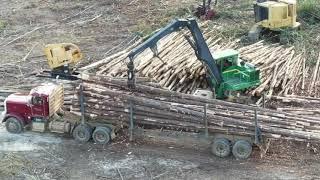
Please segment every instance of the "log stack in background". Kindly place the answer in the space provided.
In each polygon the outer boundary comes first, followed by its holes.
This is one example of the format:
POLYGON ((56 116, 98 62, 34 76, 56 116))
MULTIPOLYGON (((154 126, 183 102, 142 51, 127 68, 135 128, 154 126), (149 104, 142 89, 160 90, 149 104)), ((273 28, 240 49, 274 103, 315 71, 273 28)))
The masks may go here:
MULTIPOLYGON (((167 90, 146 85, 137 84, 135 90, 131 90, 127 88, 126 81, 120 80, 105 76, 85 75, 83 79, 85 103, 85 112, 87 116, 91 116, 95 120, 110 122, 118 125, 121 124, 125 126, 129 123, 130 101, 133 105, 134 113, 134 122, 140 125, 145 126, 170 128, 178 130, 193 131, 203 131, 205 127, 204 120, 204 105, 207 104, 207 119, 209 132, 218 132, 237 135, 245 135, 253 136, 255 128, 254 117, 255 111, 257 109, 259 125, 265 137, 292 139, 297 139, 307 141, 320 140, 320 122, 316 119, 311 117, 307 117, 266 109, 259 108, 212 99, 207 99, 191 95, 167 90)), ((75 98, 71 109, 74 113, 79 114, 80 108, 78 98, 75 98)))
POLYGON ((305 59, 303 55, 296 53, 293 47, 285 47, 278 44, 273 44, 269 45, 262 42, 260 42, 247 46, 239 48, 238 51, 240 52, 241 58, 255 65, 260 70, 261 74, 261 85, 252 91, 252 94, 260 95, 264 91, 269 98, 273 95, 284 95, 293 94, 297 92, 302 88, 304 80, 302 76, 304 69, 305 59))
MULTIPOLYGON (((155 57, 149 48, 136 57, 134 61, 136 70, 139 76, 152 78, 159 83, 162 87, 179 92, 192 93, 198 88, 206 88, 207 84, 205 80, 205 72, 202 63, 195 57, 194 51, 185 39, 183 35, 185 34, 190 35, 189 32, 176 32, 171 34, 159 41, 158 48, 159 53, 157 57, 155 57)), ((127 68, 126 64, 128 60, 127 56, 134 46, 131 46, 126 49, 102 61, 95 67, 94 72, 99 75, 107 75, 113 77, 125 77, 127 73, 127 68)), ((213 37, 210 37, 211 32, 205 32, 204 34, 210 47, 216 49, 223 49, 221 42, 222 39, 217 36, 213 37)), ((236 42, 228 42, 224 47, 230 47, 235 46, 236 42)), ((81 68, 83 70, 91 69, 93 66, 81 68)))
MULTIPOLYGON (((255 65, 261 72, 261 85, 251 90, 251 94, 261 95, 265 91, 269 98, 273 95, 282 95, 299 94, 303 89, 307 88, 307 81, 306 77, 309 69, 305 67, 306 59, 304 55, 300 53, 296 53, 293 47, 287 47, 276 44, 268 44, 261 41, 251 45, 241 47, 239 40, 228 40, 222 39, 220 34, 217 28, 202 26, 206 41, 213 54, 218 51, 230 48, 238 50, 242 59, 255 65)), ((162 87, 179 92, 191 94, 198 88, 205 88, 208 86, 205 78, 205 72, 203 64, 196 57, 193 50, 183 36, 189 32, 182 31, 173 33, 160 40, 158 44, 159 55, 155 58, 152 52, 148 49, 136 57, 134 63, 138 75, 144 77, 149 77, 159 82, 162 87)), ((127 68, 126 64, 128 60, 127 55, 134 46, 131 46, 126 49, 101 61, 96 66, 92 65, 89 67, 98 75, 105 75, 113 77, 125 77, 127 68)), ((81 70, 89 69, 85 67, 81 70)))

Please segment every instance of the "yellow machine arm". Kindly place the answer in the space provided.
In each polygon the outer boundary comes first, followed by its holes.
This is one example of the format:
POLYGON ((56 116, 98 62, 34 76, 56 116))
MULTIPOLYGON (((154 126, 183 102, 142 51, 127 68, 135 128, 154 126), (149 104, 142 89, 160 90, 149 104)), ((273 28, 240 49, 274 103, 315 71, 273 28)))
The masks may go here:
POLYGON ((51 70, 68 65, 69 68, 73 68, 77 63, 81 61, 82 57, 82 54, 79 48, 79 47, 74 44, 70 43, 62 43, 58 44, 49 44, 45 46, 45 50, 44 50, 47 57, 48 64, 51 69, 51 70))

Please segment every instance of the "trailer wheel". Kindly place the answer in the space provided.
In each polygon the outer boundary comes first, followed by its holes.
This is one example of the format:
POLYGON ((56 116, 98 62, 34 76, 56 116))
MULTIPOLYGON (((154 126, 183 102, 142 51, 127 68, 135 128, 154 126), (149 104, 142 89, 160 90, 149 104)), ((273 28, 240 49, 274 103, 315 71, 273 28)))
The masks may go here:
POLYGON ((13 117, 11 117, 7 119, 5 124, 6 128, 7 131, 11 133, 17 134, 21 133, 23 129, 23 124, 22 126, 21 120, 20 122, 17 118, 13 117))
POLYGON ((238 159, 247 159, 251 154, 252 150, 252 146, 248 141, 242 140, 238 140, 233 146, 232 152, 234 156, 238 159))
POLYGON ((74 130, 73 131, 73 135, 74 139, 78 141, 79 142, 85 142, 89 141, 90 137, 91 139, 92 130, 90 126, 86 124, 81 124, 77 126, 76 126, 74 130))
POLYGON ((92 135, 92 137, 95 143, 100 144, 108 144, 106 143, 110 142, 111 138, 110 133, 111 133, 111 129, 107 127, 97 127, 94 131, 92 135))
POLYGON ((212 146, 211 150, 213 154, 219 157, 223 158, 229 156, 231 151, 231 147, 230 143, 227 139, 223 138, 217 138, 219 139, 215 139, 212 145, 212 146))

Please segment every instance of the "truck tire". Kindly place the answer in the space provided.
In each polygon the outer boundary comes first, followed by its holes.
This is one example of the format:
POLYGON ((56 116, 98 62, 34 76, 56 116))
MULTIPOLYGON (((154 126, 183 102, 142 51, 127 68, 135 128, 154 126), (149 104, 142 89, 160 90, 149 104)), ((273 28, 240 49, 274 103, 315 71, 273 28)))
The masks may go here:
POLYGON ((90 140, 92 132, 92 130, 90 126, 86 124, 78 124, 80 125, 76 126, 72 133, 75 140, 79 142, 88 142, 90 140))
POLYGON ((252 150, 252 146, 248 141, 244 140, 238 140, 233 146, 232 151, 233 155, 237 158, 235 159, 247 159, 251 154, 252 150))
POLYGON ((6 125, 6 130, 11 133, 18 134, 22 132, 23 128, 22 122, 16 118, 14 117, 10 117, 6 120, 5 127, 6 125))
POLYGON ((111 134, 110 136, 111 130, 111 129, 107 127, 97 127, 94 131, 92 135, 92 137, 95 143, 100 144, 105 144, 109 143, 111 139, 111 134))
POLYGON ((215 139, 213 143, 211 148, 211 152, 215 155, 222 158, 229 156, 231 151, 231 147, 230 143, 227 139, 223 138, 217 138, 219 139, 215 139))

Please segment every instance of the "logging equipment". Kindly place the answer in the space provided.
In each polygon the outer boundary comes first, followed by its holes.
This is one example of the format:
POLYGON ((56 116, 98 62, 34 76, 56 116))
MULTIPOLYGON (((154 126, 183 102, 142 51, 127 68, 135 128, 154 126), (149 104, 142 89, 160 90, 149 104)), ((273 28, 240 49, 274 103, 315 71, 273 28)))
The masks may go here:
POLYGON ((135 85, 134 64, 133 62, 135 57, 149 47, 156 57, 158 54, 157 47, 157 43, 160 39, 173 32, 182 30, 184 27, 191 32, 192 39, 186 35, 184 36, 194 50, 197 57, 204 65, 207 71, 207 80, 210 87, 216 96, 216 97, 221 99, 226 98, 231 98, 233 99, 235 92, 242 92, 260 84, 259 71, 253 65, 246 63, 239 59, 239 55, 237 51, 229 49, 216 53, 212 55, 200 29, 195 19, 177 19, 157 32, 147 40, 131 51, 128 56, 130 60, 128 64, 128 86, 134 89, 135 85))
POLYGON ((74 44, 70 43, 61 43, 59 44, 50 44, 46 45, 44 51, 47 58, 48 64, 51 70, 50 75, 54 78, 58 77, 64 79, 78 79, 72 75, 77 75, 74 68, 75 68, 76 64, 80 62, 83 56, 79 48, 79 47, 74 44))
POLYGON ((254 8, 255 20, 256 24, 250 29, 249 34, 249 39, 253 41, 257 41, 259 37, 259 35, 262 29, 267 29, 273 31, 277 31, 284 28, 296 28, 300 26, 300 23, 296 21, 297 19, 297 11, 296 0, 277 0, 273 1, 267 0, 257 0, 254 4, 254 8))
MULTIPOLYGON (((196 8, 194 14, 197 17, 202 19, 209 20, 213 18, 216 14, 216 12, 212 9, 211 8, 211 4, 212 0, 207 0, 209 1, 203 0, 203 3, 196 8)), ((217 0, 215 0, 214 3, 215 6, 217 4, 217 0)))

